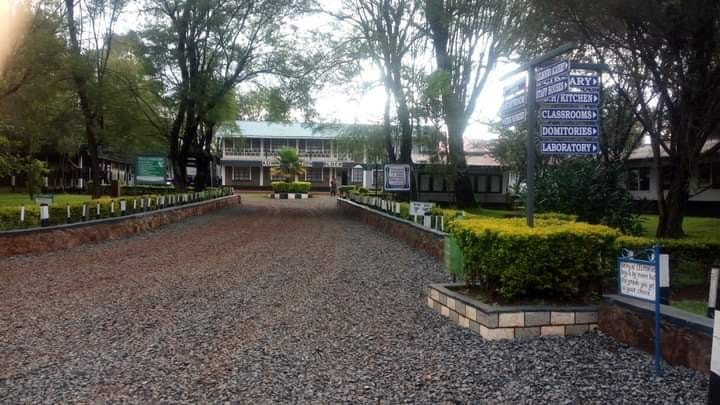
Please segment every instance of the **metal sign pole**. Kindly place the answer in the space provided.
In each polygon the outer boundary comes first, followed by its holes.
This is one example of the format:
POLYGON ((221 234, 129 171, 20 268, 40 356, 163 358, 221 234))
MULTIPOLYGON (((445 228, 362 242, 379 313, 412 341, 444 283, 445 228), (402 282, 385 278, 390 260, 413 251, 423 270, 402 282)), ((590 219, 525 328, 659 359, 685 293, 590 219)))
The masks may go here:
POLYGON ((661 313, 660 300, 661 296, 660 289, 660 248, 657 244, 654 248, 654 261, 656 274, 655 283, 655 340, 654 344, 655 354, 655 365, 656 375, 662 376, 661 359, 661 342, 660 329, 661 313))
POLYGON ((535 66, 530 66, 528 70, 528 86, 527 109, 527 130, 528 134, 527 145, 527 165, 526 216, 527 224, 530 228, 534 226, 535 179, 535 162, 536 154, 535 148, 536 126, 537 115, 536 110, 537 105, 536 96, 536 89, 535 66))

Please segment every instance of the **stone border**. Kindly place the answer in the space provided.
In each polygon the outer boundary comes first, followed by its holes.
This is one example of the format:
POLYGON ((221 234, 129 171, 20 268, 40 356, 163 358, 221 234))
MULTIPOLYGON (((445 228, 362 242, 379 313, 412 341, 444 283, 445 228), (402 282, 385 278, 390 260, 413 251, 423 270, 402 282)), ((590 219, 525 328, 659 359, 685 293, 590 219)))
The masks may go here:
POLYGON ((240 203, 241 199, 240 195, 230 195, 209 200, 117 217, 99 219, 46 227, 37 227, 33 228, 0 232, 0 256, 8 256, 43 253, 60 250, 85 244, 109 240, 118 239, 157 228, 190 217, 200 215, 213 210, 225 208, 240 203))
POLYGON ((390 215, 344 198, 337 198, 338 207, 346 213, 375 228, 389 235, 401 240, 413 248, 420 250, 439 260, 443 260, 444 254, 444 241, 447 233, 424 227, 420 225, 404 219, 390 215))
POLYGON ((307 199, 311 197, 309 193, 272 193, 268 196, 273 199, 307 199))
POLYGON ((479 334, 484 338, 490 340, 511 339, 529 337, 578 335, 596 329, 598 325, 598 314, 596 306, 551 306, 545 305, 491 306, 458 293, 448 288, 461 287, 462 283, 452 284, 431 284, 428 288, 427 304, 430 308, 448 318, 454 323, 462 327, 467 328, 479 334))
MULTIPOLYGON (((705 373, 709 373, 713 335, 713 320, 708 318, 689 313, 666 305, 661 305, 661 350, 663 359, 671 364, 688 367, 705 373)), ((617 295, 605 295, 599 309, 599 329, 621 342, 649 353, 654 353, 654 304, 633 298, 617 295)))

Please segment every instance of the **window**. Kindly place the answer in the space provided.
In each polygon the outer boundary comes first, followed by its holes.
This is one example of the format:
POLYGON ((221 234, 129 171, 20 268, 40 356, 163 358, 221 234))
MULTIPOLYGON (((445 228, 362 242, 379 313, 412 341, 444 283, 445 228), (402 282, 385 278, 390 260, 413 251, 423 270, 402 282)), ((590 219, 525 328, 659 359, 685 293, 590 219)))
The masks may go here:
POLYGON ((251 168, 249 167, 233 167, 232 170, 232 180, 235 181, 250 181, 251 179, 251 168))
POLYGON ((311 168, 306 168, 306 181, 315 182, 322 182, 323 180, 323 168, 317 168, 309 167, 311 168))
POLYGON ((419 177, 419 188, 421 192, 427 192, 431 191, 430 185, 431 180, 431 176, 428 174, 420 174, 419 177))
POLYGON ((436 175, 432 177, 432 191, 435 192, 440 192, 444 191, 444 180, 442 176, 436 175))
POLYGON ((633 191, 648 191, 650 183, 650 169, 646 167, 642 168, 629 169, 628 172, 627 182, 628 184, 628 190, 633 191))
POLYGON ((363 179, 363 171, 362 167, 353 167, 351 173, 351 182, 354 183, 362 183, 363 179))
POLYGON ((480 176, 476 176, 477 185, 476 190, 477 193, 487 193, 488 191, 488 180, 487 176, 483 175, 478 175, 480 176))
POLYGON ((500 175, 491 175, 493 176, 489 176, 490 183, 489 187, 490 193, 501 193, 502 189, 502 176, 500 175))

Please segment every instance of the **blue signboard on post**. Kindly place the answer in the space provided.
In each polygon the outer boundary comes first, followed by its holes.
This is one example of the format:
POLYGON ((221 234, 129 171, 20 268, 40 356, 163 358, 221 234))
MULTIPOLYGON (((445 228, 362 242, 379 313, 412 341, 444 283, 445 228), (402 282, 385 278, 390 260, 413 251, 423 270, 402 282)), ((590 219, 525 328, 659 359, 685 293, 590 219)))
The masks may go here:
POLYGON ((541 141, 541 150, 543 154, 561 154, 565 155, 569 154, 578 155, 593 155, 599 152, 599 142, 581 141, 541 141))
POLYGON ((597 125, 541 125, 541 137, 597 137, 599 133, 599 129, 597 125))
POLYGON ((599 106, 600 97, 598 91, 592 92, 571 92, 561 93, 544 98, 544 102, 548 104, 580 104, 592 106, 599 106))
POLYGON ((541 118, 546 121, 596 121, 598 118, 598 108, 545 108, 540 111, 541 118))
POLYGON ((660 288, 659 284, 660 278, 660 247, 656 245, 652 248, 641 251, 636 253, 626 249, 622 249, 621 254, 617 259, 617 272, 618 294, 654 303, 655 315, 655 367, 657 375, 662 375, 660 343, 660 288))
POLYGON ((600 85, 600 80, 598 76, 587 76, 569 75, 569 83, 570 87, 577 88, 599 89, 600 85))

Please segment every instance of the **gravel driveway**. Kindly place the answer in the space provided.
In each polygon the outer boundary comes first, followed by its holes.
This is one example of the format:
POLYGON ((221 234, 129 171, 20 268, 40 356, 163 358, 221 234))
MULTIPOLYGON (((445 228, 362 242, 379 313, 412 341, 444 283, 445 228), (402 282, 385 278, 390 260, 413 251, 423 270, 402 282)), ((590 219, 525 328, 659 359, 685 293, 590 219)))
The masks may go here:
POLYGON ((474 334, 453 325, 425 307, 425 286, 446 279, 437 262, 358 222, 337 215, 334 200, 326 197, 308 200, 268 200, 256 195, 244 198, 242 205, 189 220, 140 236, 43 255, 0 259, 0 403, 59 402, 206 402, 235 401, 245 403, 287 402, 474 403, 562 402, 599 403, 706 403, 707 377, 682 368, 667 368, 664 378, 653 377, 651 356, 621 346, 599 333, 567 338, 543 338, 510 342, 486 342, 474 334))

